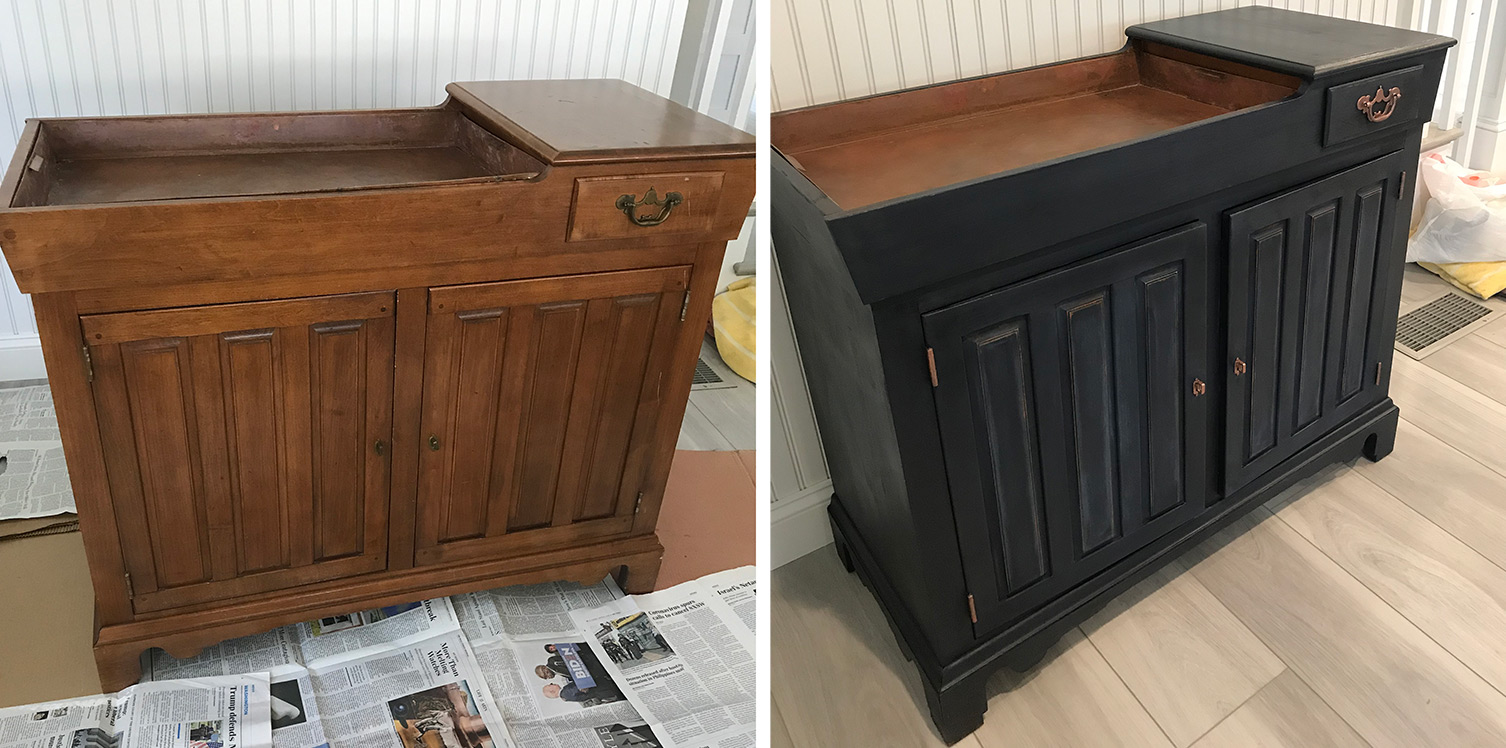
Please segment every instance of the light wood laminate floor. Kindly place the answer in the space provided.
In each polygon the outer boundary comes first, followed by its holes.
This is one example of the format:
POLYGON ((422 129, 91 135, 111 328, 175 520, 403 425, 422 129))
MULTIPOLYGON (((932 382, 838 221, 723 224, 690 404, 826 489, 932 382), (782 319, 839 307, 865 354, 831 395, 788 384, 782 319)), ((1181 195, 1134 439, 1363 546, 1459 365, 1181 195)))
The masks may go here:
MULTIPOLYGON (((1397 354, 1390 393, 1403 413, 1394 453, 1380 462, 1337 465, 1277 497, 1126 593, 1064 637, 1033 672, 995 675, 984 727, 957 745, 969 748, 1128 746, 1303 746, 1506 746, 1506 316, 1420 362, 1397 354)), ((873 598, 827 547, 774 571, 772 588, 773 746, 804 748, 943 745, 927 717, 917 672, 902 656, 873 598)), ((1408 266, 1402 311, 1437 296, 1446 286, 1424 270, 1408 266)))

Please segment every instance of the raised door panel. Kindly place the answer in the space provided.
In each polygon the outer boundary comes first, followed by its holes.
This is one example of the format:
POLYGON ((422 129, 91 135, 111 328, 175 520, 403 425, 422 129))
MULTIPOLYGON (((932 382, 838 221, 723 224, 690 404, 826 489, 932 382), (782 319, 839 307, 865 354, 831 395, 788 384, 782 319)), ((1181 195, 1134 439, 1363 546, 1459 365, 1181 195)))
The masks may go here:
POLYGON ((82 319, 95 373, 94 384, 107 469, 137 612, 168 609, 385 568, 393 346, 392 294, 359 294, 333 299, 297 300, 91 316, 82 319))
POLYGON ((1206 363, 1206 230, 1199 223, 1057 272, 925 314, 925 330, 937 372, 935 394, 958 533, 980 634, 1017 618, 1168 531, 1200 510, 1206 471, 1201 450, 1186 448, 1205 439, 1205 409, 1192 387, 1206 363))
POLYGON ((670 353, 678 333, 690 269, 679 267, 432 289, 430 293, 416 556, 420 564, 490 555, 520 553, 629 532, 640 499, 670 353))
POLYGON ((1400 176, 1405 165, 1400 154, 1394 154, 1229 213, 1229 343, 1224 494, 1231 494, 1383 396, 1377 368, 1386 358, 1391 338, 1381 312, 1387 270, 1402 261, 1392 243, 1400 176))

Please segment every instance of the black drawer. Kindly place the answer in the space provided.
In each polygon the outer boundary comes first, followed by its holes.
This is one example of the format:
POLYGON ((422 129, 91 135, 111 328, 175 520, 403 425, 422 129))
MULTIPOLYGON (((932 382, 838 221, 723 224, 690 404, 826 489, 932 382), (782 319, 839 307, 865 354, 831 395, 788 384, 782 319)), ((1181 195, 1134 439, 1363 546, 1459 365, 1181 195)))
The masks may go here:
POLYGON ((1324 140, 1324 145, 1329 146, 1416 120, 1432 106, 1431 97, 1426 95, 1427 85, 1423 67, 1419 65, 1331 87, 1328 91, 1324 140))

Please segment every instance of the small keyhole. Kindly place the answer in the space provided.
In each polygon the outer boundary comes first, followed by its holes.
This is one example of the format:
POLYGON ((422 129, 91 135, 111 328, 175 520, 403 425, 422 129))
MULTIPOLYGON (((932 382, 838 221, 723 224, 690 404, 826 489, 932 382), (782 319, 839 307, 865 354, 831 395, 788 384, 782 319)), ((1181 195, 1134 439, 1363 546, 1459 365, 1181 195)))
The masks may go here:
POLYGON ((385 449, 385 443, 381 440, 376 440, 374 444, 374 450, 376 455, 380 456, 384 455, 385 449))
POLYGON ((428 440, 428 444, 431 451, 438 451, 440 448, 440 444, 439 440, 436 435, 431 435, 428 440))

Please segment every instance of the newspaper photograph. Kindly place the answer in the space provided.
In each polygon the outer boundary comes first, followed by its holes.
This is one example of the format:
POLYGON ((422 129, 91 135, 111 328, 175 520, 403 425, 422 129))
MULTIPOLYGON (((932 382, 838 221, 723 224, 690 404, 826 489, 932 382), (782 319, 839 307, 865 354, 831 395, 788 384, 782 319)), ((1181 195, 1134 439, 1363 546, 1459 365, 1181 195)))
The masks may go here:
POLYGON ((272 742, 269 709, 269 679, 264 673, 137 684, 114 694, 35 705, 0 709, 0 748, 271 748, 272 742))
POLYGON ((420 748, 459 746, 470 748, 515 748, 466 638, 457 629, 400 648, 388 647, 356 657, 330 659, 309 668, 311 682, 331 748, 344 746, 420 748))
MULTIPOLYGON (((627 699, 654 730, 658 742, 666 746, 750 745, 756 724, 756 665, 753 634, 734 610, 711 585, 698 579, 657 593, 627 597, 595 609, 571 613, 579 627, 593 637, 590 644, 606 662, 599 661, 612 675, 627 699)), ((754 594, 750 584, 745 594, 754 594)))
POLYGON ((311 677, 307 669, 299 665, 287 665, 272 670, 269 675, 270 683, 270 720, 274 748, 327 748, 328 744, 313 688, 311 677))

